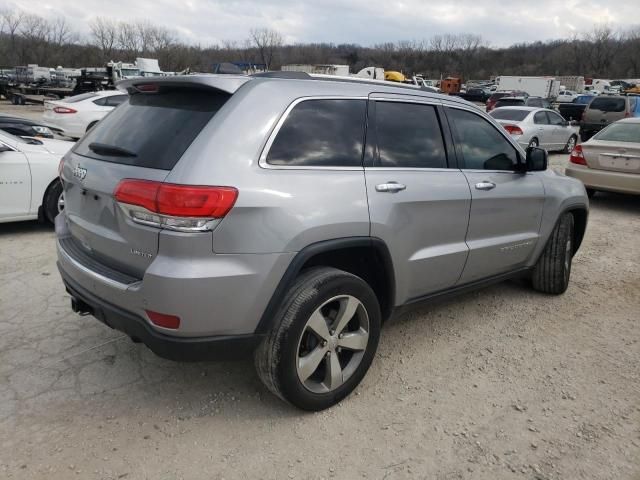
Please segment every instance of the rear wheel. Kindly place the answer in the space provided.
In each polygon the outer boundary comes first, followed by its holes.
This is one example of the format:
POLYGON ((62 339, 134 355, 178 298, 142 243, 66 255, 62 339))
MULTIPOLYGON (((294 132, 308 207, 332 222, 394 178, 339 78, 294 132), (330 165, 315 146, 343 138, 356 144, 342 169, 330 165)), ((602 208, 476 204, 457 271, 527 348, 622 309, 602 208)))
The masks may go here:
POLYGON ((564 153, 571 153, 576 145, 577 141, 577 137, 574 135, 572 135, 567 142, 566 147, 565 145, 564 153))
POLYGON ((64 197, 62 184, 58 178, 48 187, 43 200, 43 211, 45 219, 50 223, 53 224, 56 216, 64 209, 64 197))
POLYGON ((285 297, 277 315, 273 329, 255 352, 256 368, 261 379, 272 392, 300 409, 316 411, 333 406, 354 390, 366 373, 374 357, 379 338, 381 319, 380 308, 374 293, 368 284, 358 277, 334 268, 318 267, 303 273, 296 281, 285 297))
POLYGON ((568 286, 570 276, 573 253, 573 239, 574 219, 572 213, 566 213, 561 216, 553 230, 545 248, 534 269, 532 276, 532 281, 534 289, 545 293, 556 294, 560 294, 565 292, 568 286))

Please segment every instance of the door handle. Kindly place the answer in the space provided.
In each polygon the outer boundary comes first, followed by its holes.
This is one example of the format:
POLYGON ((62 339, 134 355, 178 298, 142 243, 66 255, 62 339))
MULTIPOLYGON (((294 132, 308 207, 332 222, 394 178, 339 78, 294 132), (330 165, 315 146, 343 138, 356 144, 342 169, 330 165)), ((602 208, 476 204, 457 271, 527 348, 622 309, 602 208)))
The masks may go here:
POLYGON ((475 188, 479 190, 490 190, 494 188, 495 188, 496 184, 492 182, 488 181, 483 181, 475 184, 475 188))
POLYGON ((393 181, 389 181, 391 182, 376 185, 376 192, 382 192, 395 193, 406 189, 406 185, 402 184, 393 181))

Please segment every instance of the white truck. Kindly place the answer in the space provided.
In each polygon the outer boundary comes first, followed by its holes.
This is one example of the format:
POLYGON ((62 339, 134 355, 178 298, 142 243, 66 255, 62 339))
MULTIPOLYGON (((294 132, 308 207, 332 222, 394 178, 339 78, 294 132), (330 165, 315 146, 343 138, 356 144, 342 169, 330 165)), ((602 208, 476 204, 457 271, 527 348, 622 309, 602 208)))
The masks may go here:
POLYGON ((525 92, 532 96, 536 96, 549 99, 556 99, 560 90, 561 82, 554 77, 514 76, 501 76, 496 78, 497 91, 505 91, 516 90, 525 92))
POLYGON ((302 72, 310 74, 318 74, 342 76, 349 76, 349 65, 323 64, 316 65, 306 64, 290 64, 281 66, 281 71, 298 72, 302 72))

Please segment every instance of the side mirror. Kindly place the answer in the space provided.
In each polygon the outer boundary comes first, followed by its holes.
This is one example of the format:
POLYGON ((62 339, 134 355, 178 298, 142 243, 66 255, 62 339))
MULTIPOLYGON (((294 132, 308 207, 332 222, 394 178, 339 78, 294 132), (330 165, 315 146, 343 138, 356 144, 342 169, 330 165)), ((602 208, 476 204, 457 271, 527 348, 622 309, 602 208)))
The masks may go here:
POLYGON ((546 171, 548 164, 548 152, 544 149, 536 147, 528 147, 526 150, 526 171, 546 171))

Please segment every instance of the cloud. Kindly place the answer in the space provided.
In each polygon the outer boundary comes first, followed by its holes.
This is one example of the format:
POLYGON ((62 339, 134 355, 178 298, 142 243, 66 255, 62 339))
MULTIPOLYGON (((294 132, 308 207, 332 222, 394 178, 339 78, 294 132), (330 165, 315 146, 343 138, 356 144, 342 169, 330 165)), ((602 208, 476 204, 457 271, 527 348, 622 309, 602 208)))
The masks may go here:
POLYGON ((640 17, 640 0, 536 0, 511 0, 506 7, 503 0, 452 0, 448 2, 426 2, 422 0, 264 0, 187 0, 183 2, 172 0, 82 0, 31 0, 12 4, 25 10, 51 16, 64 16, 82 34, 89 36, 88 21, 95 16, 104 16, 126 21, 145 20, 176 30, 183 41, 204 45, 232 41, 244 41, 251 27, 265 27, 277 29, 289 43, 306 42, 358 43, 368 45, 401 40, 418 40, 444 33, 479 33, 494 46, 504 46, 516 43, 567 37, 575 32, 590 30, 595 23, 607 23, 617 28, 625 28, 640 17))

